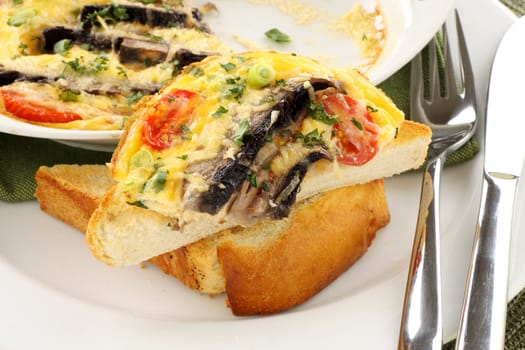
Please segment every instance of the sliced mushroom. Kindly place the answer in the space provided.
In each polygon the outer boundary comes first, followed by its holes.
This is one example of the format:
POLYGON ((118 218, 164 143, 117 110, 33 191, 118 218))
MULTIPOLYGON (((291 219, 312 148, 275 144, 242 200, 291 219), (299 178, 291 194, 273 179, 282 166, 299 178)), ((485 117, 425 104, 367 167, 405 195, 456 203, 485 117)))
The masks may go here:
POLYGON ((307 172, 310 165, 322 159, 326 159, 331 160, 331 155, 324 149, 319 147, 314 149, 301 161, 292 167, 284 178, 280 188, 276 193, 272 202, 269 216, 275 219, 279 219, 288 216, 292 205, 295 203, 297 193, 298 193, 302 181, 307 172))
POLYGON ((184 49, 180 49, 175 53, 174 58, 178 63, 180 67, 183 67, 192 63, 201 61, 210 55, 211 54, 203 53, 196 53, 189 51, 191 50, 184 49))
POLYGON ((119 55, 119 59, 121 63, 140 63, 146 65, 154 65, 166 60, 169 50, 169 45, 165 43, 124 38, 120 46, 119 55))
MULTIPOLYGON (((245 181, 261 148, 266 144, 269 135, 272 136, 277 133, 304 118, 309 99, 309 94, 303 80, 292 82, 286 87, 277 88, 271 91, 277 102, 264 111, 256 112, 251 116, 249 130, 244 136, 242 140, 243 145, 231 159, 222 160, 218 163, 217 159, 197 164, 193 164, 188 167, 188 171, 199 170, 209 185, 208 190, 203 192, 192 191, 191 186, 185 190, 185 205, 197 210, 214 215, 229 202, 234 194, 239 191, 241 186, 245 181)), ((335 83, 328 80, 311 84, 314 89, 323 89, 330 85, 334 87, 335 83)), ((223 156, 219 153, 218 157, 223 156)), ((283 201, 284 205, 288 202, 283 201)))

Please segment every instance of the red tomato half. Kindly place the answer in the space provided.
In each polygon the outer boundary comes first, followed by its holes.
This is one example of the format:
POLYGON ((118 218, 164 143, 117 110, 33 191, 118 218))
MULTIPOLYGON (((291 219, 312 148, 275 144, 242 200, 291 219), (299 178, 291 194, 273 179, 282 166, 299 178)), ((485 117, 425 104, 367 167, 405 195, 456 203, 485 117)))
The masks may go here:
POLYGON ((168 148, 174 141, 178 137, 183 133, 182 127, 190 118, 191 114, 201 99, 199 95, 193 92, 181 89, 166 93, 162 96, 161 100, 155 103, 149 112, 144 125, 142 138, 144 143, 156 150, 162 150, 168 148))
POLYGON ((49 107, 43 106, 27 100, 22 94, 7 90, 0 90, 6 111, 19 118, 34 122, 65 123, 83 119, 80 115, 70 112, 61 112, 49 107))
POLYGON ((335 116, 339 119, 339 123, 334 124, 334 129, 337 139, 337 146, 340 152, 338 159, 341 162, 348 165, 361 165, 366 163, 377 153, 378 147, 378 138, 379 128, 373 119, 366 107, 360 104, 347 95, 338 93, 322 97, 322 102, 327 113, 335 116))

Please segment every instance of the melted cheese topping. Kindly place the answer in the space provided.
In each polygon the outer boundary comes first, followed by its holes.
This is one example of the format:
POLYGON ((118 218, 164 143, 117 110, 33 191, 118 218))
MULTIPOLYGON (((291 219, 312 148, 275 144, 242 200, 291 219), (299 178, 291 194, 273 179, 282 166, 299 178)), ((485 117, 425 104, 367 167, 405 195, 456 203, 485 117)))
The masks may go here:
MULTIPOLYGON (((172 215, 179 215, 182 210, 180 204, 183 194, 181 189, 186 180, 195 188, 206 190, 208 185, 203 180, 202 176, 194 174, 185 174, 188 165, 200 161, 213 159, 221 155, 220 150, 228 149, 222 153, 223 158, 231 157, 240 146, 231 141, 245 120, 250 122, 250 117, 256 110, 269 110, 271 104, 266 100, 269 96, 271 87, 263 88, 253 88, 249 84, 241 83, 245 91, 240 99, 232 98, 228 80, 235 79, 244 82, 251 66, 262 63, 270 65, 275 71, 273 86, 279 81, 308 80, 313 77, 322 77, 338 81, 352 98, 363 101, 375 111, 371 114, 379 128, 379 147, 382 147, 394 138, 396 130, 404 119, 403 113, 395 107, 394 103, 357 71, 332 69, 322 66, 310 59, 293 55, 268 52, 250 52, 233 56, 219 57, 210 57, 188 68, 185 73, 180 75, 158 95, 152 98, 136 115, 136 121, 122 140, 114 156, 112 166, 113 176, 124 185, 120 187, 128 196, 131 202, 137 201, 146 202, 148 207, 172 215), (178 89, 183 89, 198 93, 202 100, 195 109, 187 127, 191 130, 191 136, 176 142, 165 150, 155 151, 145 144, 142 135, 149 110, 167 94, 178 89), (168 171, 166 190, 155 192, 141 191, 126 185, 135 174, 131 171, 134 155, 145 151, 152 152, 152 157, 168 171), (221 108, 228 110, 217 117, 213 114, 221 108)), ((271 167, 274 174, 280 174, 304 157, 305 147, 297 147, 294 141, 281 148, 280 153, 272 162, 271 167)), ((332 126, 310 118, 305 118, 300 130, 304 135, 316 129, 322 136, 330 152, 335 156, 332 138, 332 126)), ((141 182, 147 181, 147 176, 141 182)))
MULTIPOLYGON (((42 31, 47 28, 60 26, 73 29, 79 27, 79 13, 84 5, 99 5, 115 3, 108 0, 81 0, 77 1, 63 0, 25 0, 19 5, 13 5, 11 1, 2 3, 0 7, 0 41, 2 45, 0 52, 0 68, 6 71, 12 70, 28 76, 49 78, 50 82, 47 86, 40 84, 38 89, 56 90, 66 86, 82 92, 82 101, 64 103, 59 98, 36 100, 40 94, 27 94, 34 102, 57 110, 74 109, 76 113, 82 116, 83 120, 67 123, 43 124, 52 127, 82 129, 120 129, 133 109, 127 98, 136 91, 156 91, 171 80, 176 68, 172 62, 173 56, 178 49, 190 47, 193 53, 231 53, 230 49, 215 36, 197 29, 177 28, 150 28, 136 23, 122 22, 93 29, 99 35, 149 40, 162 41, 169 44, 169 53, 165 61, 149 67, 145 65, 131 66, 120 63, 118 53, 90 51, 81 45, 75 45, 64 54, 43 54, 39 51, 42 44, 42 31), (100 93, 89 94, 84 91, 110 91, 110 97, 103 97, 100 93), (18 23, 13 24, 13 19, 19 18, 18 23)), ((137 6, 137 2, 119 0, 118 4, 125 4, 137 6)), ((26 84, 26 88, 19 86, 14 88, 20 90, 33 88, 35 84, 26 84)), ((189 4, 181 10, 190 13, 189 4)), ((179 7, 180 1, 173 1, 179 7)))

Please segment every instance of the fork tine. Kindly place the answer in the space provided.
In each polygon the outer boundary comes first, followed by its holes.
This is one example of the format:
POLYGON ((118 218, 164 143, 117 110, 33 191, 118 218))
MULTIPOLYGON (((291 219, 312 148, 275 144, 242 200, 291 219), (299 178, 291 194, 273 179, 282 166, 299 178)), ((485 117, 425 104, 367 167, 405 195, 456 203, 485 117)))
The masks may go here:
MULTIPOLYGON (((455 71, 450 48, 449 39, 447 28, 445 23, 442 30, 443 36, 443 54, 445 62, 444 65, 444 82, 445 98, 452 98, 457 94, 456 77, 455 71)), ((462 87, 464 83, 461 81, 462 87)))
POLYGON ((465 37, 462 25, 460 19, 458 11, 456 9, 455 13, 455 17, 457 30, 458 42, 460 58, 460 74, 462 81, 462 93, 464 90, 465 96, 466 101, 475 101, 474 84, 474 76, 472 66, 469 55, 468 51, 465 37))
POLYGON ((411 118, 416 121, 422 121, 424 114, 420 112, 421 104, 424 99, 424 81, 423 77, 422 56, 420 52, 411 60, 410 85, 410 108, 411 118))
POLYGON ((435 37, 428 45, 429 51, 428 49, 429 61, 429 101, 435 101, 439 99, 441 95, 440 85, 441 85, 439 73, 437 54, 437 50, 436 46, 439 44, 436 41, 435 37))

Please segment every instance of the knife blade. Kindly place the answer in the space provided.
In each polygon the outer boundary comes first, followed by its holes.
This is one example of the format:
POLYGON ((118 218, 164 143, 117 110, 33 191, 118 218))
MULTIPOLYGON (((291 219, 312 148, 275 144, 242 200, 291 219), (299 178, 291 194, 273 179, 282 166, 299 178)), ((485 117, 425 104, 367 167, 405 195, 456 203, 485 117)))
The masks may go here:
POLYGON ((510 242, 512 229, 512 222, 516 193, 525 155, 525 143, 523 139, 523 131, 525 127, 525 113, 516 108, 517 104, 525 98, 523 87, 525 80, 525 46, 522 41, 525 36, 525 17, 516 21, 505 34, 498 47, 491 69, 485 121, 485 153, 481 201, 464 300, 456 344, 456 349, 503 349, 504 343, 507 297, 510 242))

